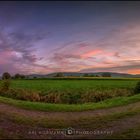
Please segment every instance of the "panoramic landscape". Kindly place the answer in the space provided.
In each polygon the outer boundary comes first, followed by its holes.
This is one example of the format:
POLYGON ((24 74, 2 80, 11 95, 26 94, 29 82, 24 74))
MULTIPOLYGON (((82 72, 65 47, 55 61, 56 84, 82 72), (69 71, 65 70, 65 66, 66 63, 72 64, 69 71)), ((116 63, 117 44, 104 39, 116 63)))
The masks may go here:
POLYGON ((0 139, 140 139, 140 47, 140 2, 137 1, 133 2, 129 1, 125 2, 118 1, 114 2, 104 1, 100 2, 94 1, 48 2, 43 1, 17 2, 4 1, 0 3, 0 139))

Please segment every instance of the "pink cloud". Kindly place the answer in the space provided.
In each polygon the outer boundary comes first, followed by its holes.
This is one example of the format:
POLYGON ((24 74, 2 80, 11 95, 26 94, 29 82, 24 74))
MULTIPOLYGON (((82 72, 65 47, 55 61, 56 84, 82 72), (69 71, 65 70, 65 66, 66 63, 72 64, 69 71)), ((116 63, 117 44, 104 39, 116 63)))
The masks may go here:
POLYGON ((7 50, 5 51, 0 52, 0 58, 1 56, 0 60, 0 64, 4 64, 11 60, 12 56, 12 52, 7 50))
POLYGON ((117 52, 107 51, 109 50, 97 49, 93 49, 95 50, 91 50, 87 52, 82 54, 81 57, 81 58, 86 59, 92 57, 98 57, 99 58, 105 56, 112 57, 117 56, 116 53, 117 52))
POLYGON ((89 51, 81 55, 81 57, 85 59, 86 58, 94 56, 103 52, 102 50, 98 49, 90 51, 89 51))

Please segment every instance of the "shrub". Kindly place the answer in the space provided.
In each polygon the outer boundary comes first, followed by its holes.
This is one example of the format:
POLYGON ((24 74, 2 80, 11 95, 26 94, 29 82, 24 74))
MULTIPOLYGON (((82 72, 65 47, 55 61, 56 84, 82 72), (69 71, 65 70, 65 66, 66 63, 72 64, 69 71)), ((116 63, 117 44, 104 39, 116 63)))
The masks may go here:
POLYGON ((98 102, 111 98, 121 96, 127 96, 132 95, 132 92, 130 90, 126 89, 112 89, 102 90, 98 89, 98 90, 87 91, 81 95, 80 101, 81 103, 94 102, 98 102))
POLYGON ((92 91, 88 92, 90 91, 86 91, 85 93, 81 95, 80 102, 82 103, 91 102, 95 102, 94 96, 92 95, 94 95, 94 91, 90 92, 92 91))
POLYGON ((134 93, 136 94, 140 93, 140 80, 136 85, 134 89, 134 93))
POLYGON ((10 80, 6 79, 2 81, 2 83, 1 87, 2 91, 6 91, 9 90, 10 86, 10 80))
POLYGON ((95 102, 99 102, 105 100, 109 98, 112 98, 120 96, 129 96, 133 94, 133 92, 129 89, 98 89, 94 90, 88 89, 84 91, 86 92, 81 91, 77 92, 77 93, 66 90, 62 92, 56 90, 54 91, 47 91, 47 93, 43 92, 35 91, 24 89, 10 89, 9 87, 8 89, 6 85, 2 87, 6 87, 6 88, 0 89, 0 94, 4 96, 16 99, 31 101, 45 102, 50 103, 58 103, 73 104, 82 103, 95 102), (5 89, 7 90, 2 90, 5 89))
POLYGON ((6 97, 10 97, 11 98, 23 100, 32 101, 40 101, 40 93, 38 92, 30 91, 22 89, 9 89, 5 91, 4 92, 1 88, 0 93, 0 94, 6 97))

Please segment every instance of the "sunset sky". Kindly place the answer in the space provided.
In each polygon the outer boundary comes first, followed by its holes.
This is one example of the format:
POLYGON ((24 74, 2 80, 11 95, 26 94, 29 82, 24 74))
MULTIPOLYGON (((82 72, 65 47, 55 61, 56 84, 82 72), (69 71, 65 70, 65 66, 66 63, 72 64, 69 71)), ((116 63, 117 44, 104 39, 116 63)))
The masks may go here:
POLYGON ((4 72, 8 71, 12 74, 18 73, 27 74, 45 74, 55 72, 115 72, 135 74, 140 74, 140 2, 136 1, 123 2, 119 1, 113 2, 79 2, 49 2, 45 1, 39 2, 10 2, 0 2, 0 75, 4 72))

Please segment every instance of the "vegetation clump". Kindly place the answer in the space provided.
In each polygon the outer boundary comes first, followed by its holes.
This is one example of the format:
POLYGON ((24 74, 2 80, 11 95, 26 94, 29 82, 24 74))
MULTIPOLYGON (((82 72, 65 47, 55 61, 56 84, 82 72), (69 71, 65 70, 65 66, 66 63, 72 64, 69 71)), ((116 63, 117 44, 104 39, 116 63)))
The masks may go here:
POLYGON ((10 82, 11 76, 8 72, 4 72, 6 73, 3 73, 2 78, 2 83, 1 87, 2 91, 6 91, 9 90, 10 86, 10 82))
POLYGON ((2 84, 1 89, 3 92, 9 90, 10 86, 10 80, 6 79, 2 81, 2 84))
POLYGON ((140 93, 140 80, 136 85, 134 91, 135 95, 136 94, 140 93))

